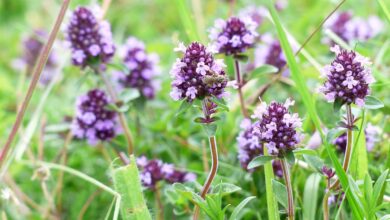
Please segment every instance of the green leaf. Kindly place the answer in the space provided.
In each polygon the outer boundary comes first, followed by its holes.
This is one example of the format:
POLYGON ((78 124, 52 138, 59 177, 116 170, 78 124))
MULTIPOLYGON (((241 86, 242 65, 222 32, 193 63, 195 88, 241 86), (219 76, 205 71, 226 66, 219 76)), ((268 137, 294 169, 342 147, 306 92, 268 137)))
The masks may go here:
POLYGON ((364 107, 368 109, 376 109, 383 108, 384 106, 384 105, 380 100, 375 97, 371 96, 366 96, 365 101, 365 103, 364 107))
POLYGON ((288 207, 288 199, 287 190, 285 185, 275 180, 272 180, 272 187, 275 194, 277 200, 281 205, 287 209, 288 207))
POLYGON ((364 124, 365 114, 363 109, 361 119, 361 123, 359 123, 358 131, 357 132, 353 131, 353 150, 351 155, 353 159, 351 161, 349 167, 350 165, 350 173, 355 179, 359 180, 363 180, 365 176, 368 171, 368 161, 367 154, 366 141, 364 129, 364 124))
POLYGON ((287 151, 285 156, 287 160, 287 162, 291 165, 293 165, 295 162, 295 158, 294 154, 292 150, 288 150, 290 151, 287 151))
POLYGON ((211 101, 217 104, 219 108, 221 108, 223 110, 228 112, 229 110, 229 109, 226 102, 224 101, 226 100, 220 99, 218 98, 213 96, 211 99, 211 101))
POLYGON ((186 101, 188 100, 183 100, 178 110, 175 115, 176 115, 176 117, 183 113, 191 107, 193 103, 191 102, 186 101))
POLYGON ((309 220, 316 219, 316 213, 318 213, 317 207, 318 205, 317 200, 318 202, 318 193, 321 180, 321 176, 317 173, 312 173, 308 178, 305 184, 303 198, 303 219, 305 220, 309 220))
POLYGON ((221 193, 222 196, 226 195, 231 194, 233 193, 241 190, 241 188, 233 184, 229 183, 219 183, 221 184, 217 184, 212 190, 212 193, 216 193, 214 194, 221 193))
POLYGON ((341 98, 336 98, 333 105, 333 109, 335 113, 338 113, 339 112, 341 108, 345 103, 341 98))
POLYGON ((298 148, 294 150, 293 151, 294 155, 302 155, 306 154, 307 155, 311 155, 316 156, 317 154, 318 153, 314 150, 306 148, 298 148))
MULTIPOLYGON (((265 185, 266 187, 266 198, 267 202, 268 218, 270 220, 279 220, 280 218, 278 210, 278 206, 276 200, 275 195, 273 191, 272 182, 274 177, 273 168, 271 163, 266 163, 264 166, 265 185)), ((264 156, 268 156, 268 152, 264 150, 264 156)))
POLYGON ((381 203, 383 195, 381 197, 382 191, 382 189, 385 188, 386 184, 386 181, 389 171, 388 169, 382 173, 375 183, 373 189, 373 196, 372 194, 373 203, 377 204, 377 205, 381 203))
POLYGON ((234 54, 234 59, 238 60, 242 62, 244 62, 248 61, 248 56, 244 54, 236 54, 235 56, 234 54))
POLYGON ((138 90, 134 89, 124 89, 119 95, 119 100, 123 101, 123 103, 127 103, 133 100, 138 98, 139 96, 140 98, 140 92, 138 90))
POLYGON ((321 172, 323 165, 324 167, 324 162, 320 157, 316 156, 307 155, 303 155, 304 159, 308 164, 319 172, 321 172))
POLYGON ((209 137, 214 136, 215 136, 215 134, 217 130, 217 124, 213 123, 209 124, 203 124, 203 128, 204 128, 206 132, 209 137))
POLYGON ((335 129, 330 129, 326 135, 326 142, 331 144, 335 139, 344 133, 345 133, 345 128, 333 128, 335 129))
POLYGON ((124 220, 150 220, 152 219, 145 201, 143 195, 141 181, 139 177, 138 169, 133 154, 130 157, 130 164, 128 165, 113 169, 113 176, 112 174, 115 189, 121 196, 121 215, 124 220))
POLYGON ((108 110, 119 112, 127 112, 129 110, 130 106, 126 104, 122 104, 120 107, 113 103, 108 104, 105 108, 108 110))
POLYGON ((188 36, 188 39, 191 41, 199 41, 200 39, 199 34, 196 28, 195 23, 194 21, 193 23, 192 13, 190 9, 186 5, 186 1, 179 0, 175 0, 173 4, 173 5, 177 7, 177 15, 178 13, 180 19, 179 20, 181 21, 185 31, 188 36))
POLYGON ((256 198, 255 196, 250 196, 252 197, 249 197, 245 199, 241 202, 240 203, 233 211, 229 219, 230 220, 235 220, 239 219, 238 216, 244 207, 252 200, 256 198))
POLYGON ((372 210, 370 209, 376 206, 376 205, 377 204, 373 203, 372 197, 373 193, 372 180, 369 174, 367 172, 364 179, 364 197, 368 205, 368 210, 372 210))
POLYGON ((250 76, 252 79, 257 78, 263 77, 264 73, 265 74, 275 73, 278 72, 278 68, 274 66, 265 64, 267 65, 263 65, 255 69, 251 72, 250 76))
POLYGON ((269 0, 268 3, 268 7, 277 32, 280 43, 287 60, 287 63, 291 73, 291 76, 296 85, 296 88, 298 91, 309 114, 309 117, 313 122, 316 128, 323 137, 323 130, 322 132, 321 122, 318 115, 313 98, 312 92, 309 91, 306 81, 303 75, 299 69, 297 62, 296 62, 294 54, 289 41, 288 42, 287 36, 281 22, 273 3, 273 1, 269 0))
POLYGON ((273 156, 259 156, 255 158, 248 164, 247 169, 252 169, 263 165, 269 162, 274 159, 276 158, 273 156))
POLYGON ((378 2, 384 13, 386 18, 387 18, 387 20, 390 24, 390 13, 387 7, 386 6, 385 2, 383 1, 385 0, 378 0, 378 2))

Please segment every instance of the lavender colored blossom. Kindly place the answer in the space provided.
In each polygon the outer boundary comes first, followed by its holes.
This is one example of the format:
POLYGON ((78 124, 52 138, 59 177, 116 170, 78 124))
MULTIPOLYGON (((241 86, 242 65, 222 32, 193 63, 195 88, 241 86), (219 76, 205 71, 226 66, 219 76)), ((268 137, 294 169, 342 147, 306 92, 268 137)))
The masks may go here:
POLYGON ((140 156, 142 157, 137 158, 137 164, 141 170, 140 176, 142 184, 146 187, 150 189, 155 190, 156 188, 156 184, 160 181, 167 181, 168 183, 183 182, 188 182, 196 180, 196 175, 192 173, 181 171, 176 169, 172 164, 164 163, 160 160, 152 159, 154 160, 149 160, 144 156, 140 156))
POLYGON ((139 90, 140 94, 147 99, 153 99, 159 86, 158 82, 154 78, 161 72, 158 66, 159 58, 157 54, 147 54, 145 48, 144 43, 133 37, 127 39, 124 49, 125 54, 123 59, 126 66, 130 71, 127 73, 119 72, 117 75, 118 81, 121 86, 127 88, 134 88, 139 90))
POLYGON ((372 77, 370 66, 371 62, 366 58, 353 51, 349 51, 342 49, 337 45, 336 45, 330 49, 336 54, 336 58, 331 64, 324 67, 323 71, 323 75, 326 79, 324 86, 319 90, 325 94, 326 99, 330 102, 340 99, 344 103, 349 104, 354 103, 360 107, 364 106, 365 101, 364 100, 366 96, 370 94, 369 84, 373 83, 376 80, 372 77))
MULTIPOLYGON (((253 160, 256 157, 263 155, 263 149, 262 145, 258 136, 254 134, 254 130, 257 124, 256 123, 252 123, 250 119, 246 118, 241 122, 240 128, 242 129, 237 138, 238 148, 238 158, 242 167, 246 170, 251 172, 254 170, 248 170, 247 166, 248 166, 249 162, 253 160)), ((278 177, 282 177, 283 175, 281 164, 277 159, 272 162, 274 172, 278 177)))
POLYGON ((211 28, 209 37, 214 43, 215 48, 219 53, 223 53, 227 55, 234 55, 239 54, 245 52, 249 48, 253 47, 255 42, 258 35, 256 31, 257 25, 250 17, 239 18, 235 17, 232 17, 226 21, 220 19, 216 19, 214 28, 211 28))
POLYGON ((244 8, 238 13, 239 15, 239 17, 243 17, 248 16, 255 22, 257 26, 260 26, 263 22, 265 17, 268 13, 268 11, 265 7, 261 6, 251 5, 249 6, 244 8))
POLYGON ((117 114, 115 111, 107 110, 107 107, 110 101, 105 92, 99 89, 90 90, 87 94, 81 96, 77 99, 76 106, 76 114, 74 119, 72 123, 72 131, 75 137, 82 139, 87 139, 88 143, 92 145, 96 145, 98 141, 108 141, 115 137, 118 132, 120 131, 118 126, 117 119, 117 114))
POLYGON ((255 68, 259 67, 265 64, 271 65, 277 67, 280 71, 286 64, 286 58, 283 52, 279 41, 271 36, 270 34, 264 34, 261 38, 261 43, 255 48, 255 52, 254 57, 255 57, 254 64, 255 68))
POLYGON ((97 64, 104 65, 102 64, 108 63, 113 56, 115 51, 115 47, 113 42, 110 24, 106 21, 99 21, 93 13, 88 9, 84 7, 78 7, 73 13, 71 17, 70 22, 67 28, 67 40, 70 42, 72 50, 72 61, 74 65, 84 68, 88 65, 93 66, 97 64))
POLYGON ((258 136, 262 143, 264 143, 267 148, 270 155, 282 156, 288 151, 295 149, 295 146, 299 143, 301 139, 301 135, 297 131, 302 125, 301 119, 299 117, 297 113, 291 114, 288 110, 289 106, 293 105, 295 102, 288 98, 284 104, 273 101, 267 106, 265 102, 262 102, 260 106, 256 110, 254 115, 258 120, 253 132, 258 136))
POLYGON ((214 96, 218 98, 222 98, 227 82, 227 78, 223 69, 225 65, 222 59, 214 59, 212 48, 208 48, 197 42, 195 42, 190 44, 187 48, 182 43, 174 50, 184 53, 183 57, 176 60, 170 72, 171 76, 173 80, 171 84, 172 86, 171 96, 175 101, 185 99, 190 102, 197 98, 202 99, 207 96, 214 96))
MULTIPOLYGON (((365 136, 366 144, 367 151, 371 152, 379 141, 380 140, 379 135, 381 131, 381 129, 380 128, 369 123, 368 122, 367 126, 364 131, 365 132, 365 136)), ((344 133, 343 134, 336 138, 333 142, 334 145, 336 145, 338 151, 345 152, 347 143, 347 135, 348 134, 344 133)))
POLYGON ((332 169, 325 166, 323 166, 321 170, 323 174, 324 175, 328 178, 326 179, 330 179, 335 175, 335 171, 332 170, 332 169))
MULTIPOLYGON (((359 17, 354 17, 352 13, 348 11, 346 12, 336 13, 332 16, 325 22, 324 27, 329 29, 337 35, 342 39, 347 42, 356 41, 360 41, 364 42, 376 36, 382 32, 384 25, 382 21, 376 16, 369 16, 367 19, 359 17)), ((333 44, 331 40, 327 38, 322 39, 326 43, 331 43, 333 44)))

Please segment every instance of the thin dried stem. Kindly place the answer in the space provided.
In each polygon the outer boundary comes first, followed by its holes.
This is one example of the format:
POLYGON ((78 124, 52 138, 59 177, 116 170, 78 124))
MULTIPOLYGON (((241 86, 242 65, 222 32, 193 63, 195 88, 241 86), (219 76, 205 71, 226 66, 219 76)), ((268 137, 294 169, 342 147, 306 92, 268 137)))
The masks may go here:
POLYGON ((92 203, 96 196, 98 196, 102 191, 102 189, 97 189, 94 193, 90 195, 80 211, 80 212, 77 219, 80 220, 84 219, 84 216, 91 203, 92 203))
POLYGON ((32 77, 27 93, 17 114, 16 120, 8 137, 6 143, 1 151, 0 156, 0 168, 1 168, 10 149, 12 143, 14 139, 24 117, 25 113, 30 101, 43 69, 47 61, 49 54, 54 42, 70 2, 70 0, 63 0, 63 2, 59 13, 53 28, 50 33, 49 38, 38 58, 37 64, 34 69, 32 77))

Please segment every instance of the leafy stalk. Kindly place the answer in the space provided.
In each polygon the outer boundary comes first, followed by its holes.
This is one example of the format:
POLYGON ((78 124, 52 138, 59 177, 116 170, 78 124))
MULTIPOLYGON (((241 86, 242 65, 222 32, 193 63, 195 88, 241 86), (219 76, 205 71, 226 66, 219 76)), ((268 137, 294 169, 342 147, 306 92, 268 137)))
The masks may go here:
POLYGON ((288 166, 287 159, 283 158, 281 161, 281 163, 283 174, 284 177, 287 190, 288 202, 288 220, 293 220, 294 218, 294 203, 292 187, 291 180, 290 172, 288 166))

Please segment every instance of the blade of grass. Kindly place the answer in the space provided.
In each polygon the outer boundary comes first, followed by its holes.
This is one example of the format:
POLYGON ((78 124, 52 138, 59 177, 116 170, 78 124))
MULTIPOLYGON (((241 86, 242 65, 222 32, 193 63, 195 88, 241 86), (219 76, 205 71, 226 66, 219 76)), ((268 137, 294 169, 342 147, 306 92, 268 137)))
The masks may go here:
POLYGON ((193 22, 193 17, 190 11, 186 5, 186 1, 182 0, 175 0, 174 3, 175 6, 176 4, 178 14, 179 14, 181 20, 186 33, 187 34, 190 41, 199 41, 200 39, 199 35, 195 26, 195 22, 193 22))
POLYGON ((313 173, 315 174, 310 175, 307 180, 305 185, 303 199, 303 219, 306 220, 316 219, 317 208, 318 202, 318 191, 320 184, 321 180, 321 176, 317 173, 313 173))
POLYGON ((314 102, 307 86, 305 80, 300 72, 300 71, 291 47, 288 40, 285 32, 278 15, 271 1, 269 1, 268 6, 271 16, 277 31, 278 37, 280 41, 283 51, 286 56, 288 65, 290 69, 292 78, 296 84, 296 88, 301 96, 305 106, 307 109, 311 119, 323 138, 324 135, 321 127, 321 123, 316 110, 314 102))
POLYGON ((362 180, 368 172, 368 163, 367 152, 365 135, 364 128, 365 112, 366 111, 362 110, 361 118, 361 122, 358 127, 359 131, 354 131, 354 135, 355 137, 352 155, 353 160, 351 160, 350 168, 350 172, 353 177, 358 180, 362 180))
MULTIPOLYGON (((280 219, 279 215, 278 206, 276 199, 274 195, 272 185, 272 181, 274 178, 272 163, 267 163, 264 165, 265 179, 266 191, 266 195, 268 214, 268 219, 271 220, 278 220, 280 219)), ((267 151, 268 150, 264 150, 264 156, 265 156, 269 155, 267 151)))
POLYGON ((387 8, 383 0, 377 0, 386 17, 388 22, 390 23, 390 12, 387 8))

